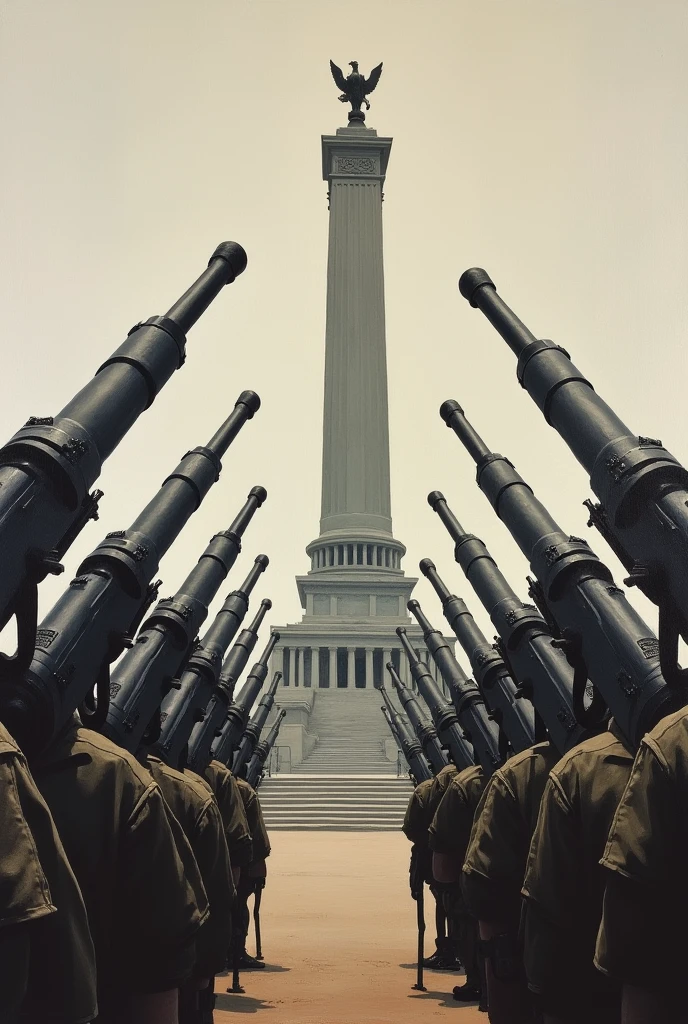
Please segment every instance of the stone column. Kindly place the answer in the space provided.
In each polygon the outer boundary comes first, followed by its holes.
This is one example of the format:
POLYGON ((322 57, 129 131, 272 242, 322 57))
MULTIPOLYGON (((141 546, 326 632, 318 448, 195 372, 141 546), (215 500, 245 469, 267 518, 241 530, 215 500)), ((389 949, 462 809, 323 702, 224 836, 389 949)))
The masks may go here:
POLYGON ((383 670, 382 674, 383 682, 386 685, 390 684, 390 677, 386 667, 388 663, 392 661, 392 653, 390 649, 383 649, 383 670))
POLYGON ((280 685, 284 685, 284 647, 276 647, 273 653, 272 660, 272 673, 270 676, 271 679, 273 674, 278 671, 282 673, 282 678, 280 685))
POLYGON ((373 655, 374 653, 372 648, 366 648, 365 653, 365 686, 368 688, 374 688, 374 668, 373 655))
POLYGON ((319 647, 311 647, 311 687, 315 689, 319 687, 319 655, 320 651, 319 647))
POLYGON ((329 648, 329 684, 330 688, 337 688, 337 647, 329 648))
POLYGON ((296 669, 295 648, 289 646, 288 651, 289 683, 291 687, 296 685, 296 669))
POLYGON ((355 687, 355 648, 348 648, 347 653, 347 686, 351 688, 355 687))

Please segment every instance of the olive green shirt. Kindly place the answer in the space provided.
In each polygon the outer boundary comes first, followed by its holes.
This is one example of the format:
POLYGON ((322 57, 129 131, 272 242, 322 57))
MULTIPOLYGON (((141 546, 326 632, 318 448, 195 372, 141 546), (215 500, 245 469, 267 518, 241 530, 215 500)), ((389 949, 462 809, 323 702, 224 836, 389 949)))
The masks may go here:
POLYGON ((559 752, 548 742, 541 742, 518 753, 492 774, 481 797, 474 819, 474 824, 463 867, 462 890, 467 907, 476 918, 486 921, 502 921, 513 929, 518 929, 521 906, 521 894, 530 844, 537 820, 540 802, 550 771, 560 758, 559 752))
POLYGON ((181 828, 165 804, 160 789, 149 774, 133 756, 100 734, 81 727, 75 719, 32 765, 37 784, 50 809, 84 898, 96 953, 99 1012, 125 1015, 133 993, 173 990, 190 975, 194 963, 196 935, 207 914, 207 904, 199 909, 196 902, 204 892, 194 859, 181 828), (182 861, 177 850, 186 848, 187 859, 182 861))
POLYGON ((234 867, 245 867, 253 861, 252 840, 239 790, 234 777, 227 767, 217 760, 212 760, 204 772, 202 777, 210 786, 216 798, 222 819, 231 860, 234 867))
POLYGON ((541 801, 539 814, 528 857, 522 893, 525 898, 524 962, 530 988, 543 996, 551 1012, 604 1005, 616 1005, 619 989, 593 967, 596 938, 601 916, 604 880, 599 864, 613 817, 626 785, 634 759, 621 741, 612 722, 609 730, 585 740, 566 753, 550 772, 541 801))
POLYGON ((202 979, 211 977, 224 969, 227 951, 231 941, 231 908, 236 894, 231 869, 231 863, 219 810, 213 794, 199 776, 191 772, 180 773, 150 753, 147 757, 148 769, 160 788, 167 804, 183 829, 197 863, 209 904, 209 916, 202 926, 196 941, 196 961, 193 978, 202 979))
POLYGON ((449 764, 440 770, 434 778, 425 780, 415 787, 407 808, 402 829, 407 838, 412 842, 420 846, 427 846, 429 838, 428 831, 438 806, 448 787, 458 771, 455 765, 449 764))
POLYGON ((258 796, 252 786, 246 780, 234 776, 242 800, 252 841, 252 863, 265 860, 270 854, 271 848, 258 796))
POLYGON ((41 1021, 65 1024, 83 1024, 94 1019, 97 1014, 95 956, 82 897, 48 808, 29 771, 25 757, 4 727, 0 724, 0 1020, 6 1023, 40 1017, 41 1021))
POLYGON ((474 815, 487 781, 481 766, 473 765, 455 774, 441 799, 429 828, 429 845, 433 852, 453 856, 463 864, 472 829, 474 815))
POLYGON ((642 740, 627 786, 617 809, 600 862, 607 882, 602 921, 597 940, 595 962, 599 969, 619 980, 669 993, 678 987, 685 991, 685 974, 688 951, 685 924, 688 917, 688 712, 687 708, 666 717, 642 740))

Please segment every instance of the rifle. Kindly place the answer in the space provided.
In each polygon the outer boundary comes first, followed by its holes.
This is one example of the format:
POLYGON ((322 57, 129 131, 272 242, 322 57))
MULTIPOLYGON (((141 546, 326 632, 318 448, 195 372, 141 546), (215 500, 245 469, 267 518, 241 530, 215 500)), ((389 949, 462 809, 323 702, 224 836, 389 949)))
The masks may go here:
POLYGON ((257 878, 255 881, 253 919, 254 923, 256 947, 256 960, 264 960, 262 952, 260 918, 260 910, 262 898, 262 893, 265 887, 265 878, 257 878))
POLYGON ((386 666, 405 712, 420 743, 424 754, 431 766, 435 775, 449 763, 447 756, 434 725, 429 721, 412 691, 404 685, 394 667, 393 663, 389 662, 386 666))
POLYGON ((495 285, 485 271, 476 267, 463 273, 459 283, 461 294, 483 312, 518 357, 517 378, 590 476, 590 485, 600 504, 586 502, 591 522, 600 532, 629 572, 625 584, 638 587, 659 609, 659 654, 663 677, 672 686, 685 680, 678 663, 678 636, 688 641, 688 472, 658 439, 635 435, 593 389, 591 384, 574 365, 566 351, 550 341, 536 339, 496 292, 495 285))
POLYGON ((415 990, 423 992, 427 990, 424 984, 424 936, 426 927, 424 913, 424 881, 421 876, 419 884, 416 888, 415 895, 412 887, 412 895, 416 902, 417 912, 417 930, 418 934, 417 949, 417 978, 416 983, 411 987, 415 990))
POLYGON ((498 633, 499 652, 519 685, 521 694, 532 701, 552 743, 562 753, 583 740, 588 734, 576 719, 574 712, 574 680, 577 687, 580 682, 562 649, 553 645, 554 634, 550 625, 535 607, 521 602, 495 563, 482 540, 465 532, 439 490, 428 494, 428 503, 438 515, 455 543, 455 557, 488 613, 498 633))
MULTIPOLYGON (((151 739, 152 751, 170 766, 177 767, 182 764, 184 751, 194 724, 202 717, 220 672, 223 655, 237 632, 248 610, 250 596, 259 578, 269 563, 267 556, 259 554, 247 578, 238 590, 230 594, 198 647, 192 653, 179 679, 172 682, 171 689, 161 707, 161 726, 159 736, 151 739)), ((263 616, 271 606, 271 602, 267 599, 260 604, 263 616)))
POLYGON ((89 520, 98 518, 97 508, 102 491, 89 492, 104 462, 185 359, 186 334, 225 285, 233 281, 246 268, 246 253, 236 242, 224 242, 215 250, 207 269, 163 317, 156 316, 133 327, 124 343, 101 365, 94 378, 54 417, 32 417, 0 450, 0 630, 15 616, 18 643, 14 656, 0 655, 0 680, 14 680, 30 666, 37 645, 38 585, 47 575, 62 573, 61 558, 89 520))
POLYGON ((433 773, 423 753, 422 747, 415 735, 409 719, 395 708, 385 688, 381 686, 380 691, 386 704, 381 709, 393 735, 402 751, 416 785, 423 781, 433 778, 433 773))
POLYGON ((423 629, 426 644, 451 692, 452 704, 448 703, 426 667, 417 656, 410 644, 404 627, 398 627, 396 632, 406 652, 414 679, 429 708, 442 742, 449 748, 454 762, 459 770, 477 762, 488 777, 503 761, 499 753, 499 734, 497 726, 489 720, 481 693, 474 681, 467 678, 453 656, 447 643, 438 631, 434 631, 416 601, 409 601, 407 606, 423 629))
POLYGON ((562 647, 572 663, 580 662, 581 670, 594 685, 597 697, 589 709, 584 708, 582 688, 575 692, 577 718, 583 725, 594 716, 604 701, 614 717, 615 723, 633 748, 637 748, 643 735, 660 719, 685 703, 681 689, 668 687, 661 672, 657 639, 614 582, 611 572, 581 538, 566 535, 506 458, 491 452, 466 418, 458 402, 444 402, 440 414, 455 432, 477 464, 477 483, 520 547, 542 589, 541 596, 563 636, 555 642, 562 647))
POLYGON ((231 770, 235 776, 243 773, 260 739, 260 735, 274 704, 277 687, 282 677, 282 673, 278 671, 274 675, 269 688, 262 698, 252 719, 248 722, 237 749, 233 756, 231 770))
POLYGON ((137 750, 147 727, 174 679, 186 661, 200 627, 207 617, 209 605, 234 564, 241 549, 241 539, 256 510, 262 505, 268 494, 263 487, 253 487, 246 502, 227 531, 214 536, 196 565, 174 597, 161 600, 140 630, 135 644, 119 663, 111 675, 110 704, 102 731, 114 742, 133 753, 137 750))
POLYGON ((270 656, 279 639, 279 633, 273 632, 259 659, 253 666, 247 678, 239 700, 232 702, 233 691, 240 673, 236 668, 240 662, 242 669, 257 639, 257 626, 245 647, 241 648, 243 632, 226 661, 205 712, 205 717, 193 729, 189 740, 188 757, 188 767, 201 775, 213 758, 226 765, 244 730, 252 706, 266 678, 270 656), (238 656, 229 672, 225 669, 228 663, 238 648, 238 656))
POLYGON ((106 716, 110 685, 109 667, 132 642, 132 636, 159 585, 150 585, 160 560, 217 479, 221 470, 221 458, 247 420, 258 410, 261 401, 253 391, 242 392, 231 414, 204 448, 197 448, 187 454, 127 531, 113 531, 80 565, 77 576, 41 624, 36 641, 37 645, 30 667, 5 686, 0 707, 0 717, 28 755, 47 745, 79 705, 85 724, 102 724, 106 716), (95 683, 98 694, 94 713, 85 702, 95 683))
POLYGON ((244 778, 255 790, 259 787, 263 777, 263 771, 264 765, 277 739, 282 720, 286 715, 286 711, 281 709, 266 738, 257 744, 252 757, 246 768, 244 778))
POLYGON ((469 659, 476 681, 493 717, 508 739, 513 751, 518 752, 535 743, 535 719, 533 705, 524 698, 497 649, 489 644, 463 600, 451 594, 439 576, 435 566, 430 559, 423 559, 418 566, 431 583, 442 603, 445 618, 457 637, 469 659))

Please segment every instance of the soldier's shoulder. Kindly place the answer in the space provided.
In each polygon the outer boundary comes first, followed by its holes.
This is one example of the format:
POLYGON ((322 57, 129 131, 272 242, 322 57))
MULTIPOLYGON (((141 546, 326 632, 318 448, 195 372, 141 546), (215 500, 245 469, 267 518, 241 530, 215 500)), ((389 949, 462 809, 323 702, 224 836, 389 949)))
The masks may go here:
POLYGON ((507 782, 525 775, 530 775, 542 771, 549 772, 560 759, 559 753, 550 742, 544 741, 528 747, 509 758, 494 774, 496 776, 507 782))
POLYGON ((19 747, 14 739, 1 722, 0 724, 0 755, 8 754, 10 755, 23 756, 19 747))
POLYGON ((642 742, 649 747, 657 754, 670 766, 675 763, 678 757, 685 763, 688 746, 688 706, 664 718, 644 737, 642 742))
POLYGON ((74 732, 70 751, 75 754, 83 753, 89 755, 92 765, 104 772, 117 775, 136 783, 143 790, 154 787, 155 783, 150 773, 133 755, 98 732, 79 726, 74 732))
POLYGON ((606 759, 620 759, 624 761, 632 762, 633 756, 613 732, 606 730, 584 740, 565 753, 550 770, 550 774, 557 778, 562 778, 570 774, 580 773, 595 769, 595 766, 606 759))
POLYGON ((148 755, 147 759, 154 777, 158 773, 166 779, 169 784, 174 786, 187 799, 196 804, 201 803, 206 804, 211 798, 211 793, 208 789, 197 783, 194 778, 169 766, 153 755, 148 755))
POLYGON ((206 793, 213 794, 213 790, 207 779, 188 768, 184 768, 183 773, 184 777, 190 779, 206 793))

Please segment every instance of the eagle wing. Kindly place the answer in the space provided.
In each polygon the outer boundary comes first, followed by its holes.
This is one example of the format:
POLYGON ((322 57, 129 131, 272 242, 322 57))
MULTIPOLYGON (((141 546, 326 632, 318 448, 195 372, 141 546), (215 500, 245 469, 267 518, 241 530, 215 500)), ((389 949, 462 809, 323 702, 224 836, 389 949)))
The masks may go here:
POLYGON ((368 78, 365 82, 365 94, 369 94, 376 88, 382 72, 383 63, 382 62, 372 70, 368 78))
POLYGON ((333 78, 336 84, 343 92, 347 92, 347 84, 341 69, 330 59, 330 67, 333 78))

